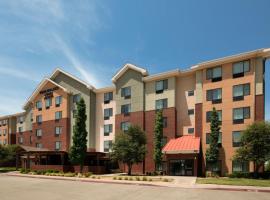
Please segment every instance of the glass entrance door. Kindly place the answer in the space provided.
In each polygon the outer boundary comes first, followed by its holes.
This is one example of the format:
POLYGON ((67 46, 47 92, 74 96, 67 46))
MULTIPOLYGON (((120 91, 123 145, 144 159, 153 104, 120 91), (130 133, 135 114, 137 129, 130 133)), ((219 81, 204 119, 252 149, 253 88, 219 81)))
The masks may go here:
POLYGON ((192 176, 193 174, 194 165, 194 161, 190 159, 178 159, 176 160, 170 160, 170 172, 169 170, 170 175, 179 176, 192 176))

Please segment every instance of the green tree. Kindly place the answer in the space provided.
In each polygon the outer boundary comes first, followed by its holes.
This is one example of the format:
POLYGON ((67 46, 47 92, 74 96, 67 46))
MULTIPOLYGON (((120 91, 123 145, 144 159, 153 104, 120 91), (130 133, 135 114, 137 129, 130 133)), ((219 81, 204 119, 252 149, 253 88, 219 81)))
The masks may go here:
POLYGON ((155 162, 155 166, 156 170, 158 170, 162 163, 162 146, 163 128, 163 119, 162 110, 161 110, 156 113, 155 125, 154 134, 155 132, 154 139, 154 153, 153 157, 155 162))
POLYGON ((15 164, 16 160, 16 152, 18 151, 19 147, 18 145, 10 145, 4 146, 0 145, 0 164, 3 165, 11 165, 15 164))
POLYGON ((268 122, 255 122, 247 127, 247 129, 243 131, 241 138, 241 147, 238 148, 234 157, 235 160, 242 161, 249 161, 254 163, 254 176, 257 177, 258 171, 260 166, 263 166, 266 161, 270 160, 270 123, 268 122))
POLYGON ((218 143, 220 131, 220 122, 218 116, 218 114, 215 108, 216 107, 214 107, 211 114, 211 131, 209 135, 209 147, 206 151, 206 158, 207 164, 210 168, 212 172, 212 167, 217 164, 219 156, 219 145, 218 143))
POLYGON ((112 160, 119 162, 117 161, 119 161, 128 166, 128 175, 131 175, 131 172, 133 164, 137 164, 142 162, 144 160, 146 152, 146 136, 139 126, 130 126, 128 130, 124 133, 122 132, 116 135, 115 142, 113 143, 111 156, 112 160))
POLYGON ((69 158, 72 164, 76 165, 80 165, 80 170, 81 174, 82 172, 87 151, 87 136, 88 134, 86 128, 86 118, 87 120, 86 111, 86 106, 83 98, 82 97, 78 103, 77 101, 77 113, 75 117, 75 125, 73 131, 73 135, 72 139, 73 141, 69 154, 69 158))

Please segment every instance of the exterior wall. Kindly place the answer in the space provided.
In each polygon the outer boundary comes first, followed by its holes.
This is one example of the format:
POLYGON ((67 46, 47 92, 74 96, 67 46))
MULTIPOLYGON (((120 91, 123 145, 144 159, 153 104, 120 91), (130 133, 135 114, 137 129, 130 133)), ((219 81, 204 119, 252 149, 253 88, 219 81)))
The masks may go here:
POLYGON ((2 125, 0 127, 1 136, 0 137, 0 144, 4 145, 5 143, 6 145, 9 144, 9 119, 7 118, 3 118, 5 119, 1 119, 0 121, 2 121, 2 125), (6 123, 3 122, 6 121, 6 123), (5 135, 4 133, 5 131, 5 135))

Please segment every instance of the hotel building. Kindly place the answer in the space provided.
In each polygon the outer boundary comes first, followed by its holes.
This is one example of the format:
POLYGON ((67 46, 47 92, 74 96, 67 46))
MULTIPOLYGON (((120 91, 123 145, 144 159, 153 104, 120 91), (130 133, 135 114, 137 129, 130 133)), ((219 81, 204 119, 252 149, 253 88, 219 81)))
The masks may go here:
MULTIPOLYGON (((56 69, 51 76, 42 80, 23 107, 25 112, 0 118, 0 140, 1 144, 14 143, 21 145, 24 150, 21 157, 23 166, 33 169, 53 168, 63 170, 68 163, 67 159, 67 153, 72 143, 74 120, 76 113, 76 103, 81 97, 85 99, 87 119, 86 126, 88 133, 88 159, 86 163, 91 171, 104 172, 108 161, 108 154, 117 133, 127 130, 130 125, 138 125, 145 131, 147 138, 147 154, 144 162, 133 167, 133 172, 144 173, 156 171, 153 159, 155 115, 157 110, 163 109, 163 150, 164 156, 162 170, 171 175, 183 175, 192 176, 203 175, 207 169, 205 158, 205 153, 208 146, 208 135, 210 131, 210 116, 214 106, 218 112, 221 124, 219 161, 215 169, 222 175, 236 171, 252 171, 252 163, 240 163, 231 161, 235 151, 239 146, 241 133, 251 122, 264 120, 265 98, 264 80, 265 60, 270 57, 270 49, 261 49, 201 63, 182 71, 178 69, 158 74, 149 75, 146 69, 130 64, 124 65, 112 78, 112 86, 98 89, 60 69, 56 69)), ((120 168, 125 171, 126 167, 120 164, 120 168)))

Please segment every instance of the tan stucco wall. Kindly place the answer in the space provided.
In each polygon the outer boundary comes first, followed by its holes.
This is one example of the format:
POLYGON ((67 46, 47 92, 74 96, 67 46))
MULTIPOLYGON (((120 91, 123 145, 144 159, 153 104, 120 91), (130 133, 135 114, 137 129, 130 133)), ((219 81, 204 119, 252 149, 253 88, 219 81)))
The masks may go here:
POLYGON ((263 93, 263 82, 264 78, 263 69, 263 58, 257 58, 253 60, 255 68, 255 75, 256 91, 256 95, 262 95, 263 93))
POLYGON ((202 89, 203 85, 202 87, 203 79, 203 71, 201 70, 197 71, 196 72, 196 103, 202 103, 203 101, 203 91, 202 89))

